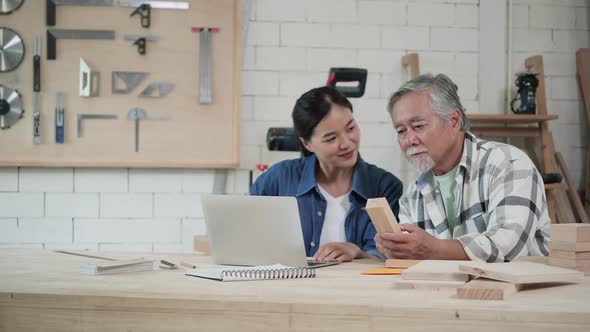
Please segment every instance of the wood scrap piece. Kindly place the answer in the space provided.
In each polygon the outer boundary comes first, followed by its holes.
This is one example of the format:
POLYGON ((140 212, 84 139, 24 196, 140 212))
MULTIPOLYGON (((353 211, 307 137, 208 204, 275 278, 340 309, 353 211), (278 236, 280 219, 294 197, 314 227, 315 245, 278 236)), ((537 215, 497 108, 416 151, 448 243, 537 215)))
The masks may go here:
POLYGON ((554 241, 572 242, 573 243, 586 242, 590 243, 590 224, 557 224, 555 225, 551 225, 551 240, 554 241))
POLYGON ((552 257, 549 257, 548 264, 554 266, 577 269, 582 270, 586 270, 590 269, 590 260, 580 259, 582 260, 576 259, 572 259, 552 257))
POLYGON ((469 261, 439 260, 425 260, 409 268, 402 273, 402 279, 409 280, 434 280, 467 281, 469 278, 469 274, 459 271, 458 266, 469 261))
POLYGON ((194 245, 193 247, 194 251, 202 252, 203 253, 207 255, 211 255, 211 254, 208 237, 203 235, 198 235, 194 236, 194 245))
POLYGON ((568 259, 586 260, 590 260, 590 252, 580 252, 561 250, 551 250, 550 255, 550 257, 568 259))
POLYGON ((553 240, 549 242, 550 252, 554 250, 561 250, 579 252, 586 252, 590 251, 590 242, 579 242, 575 243, 573 242, 557 241, 553 241, 553 240))
POLYGON ((493 300, 504 300, 517 292, 523 288, 523 284, 518 284, 507 282, 485 279, 474 279, 457 288, 457 297, 461 299, 493 300))
MULTIPOLYGON (((586 224, 590 223, 589 218, 585 210, 582 202, 577 192, 574 182, 561 153, 556 151, 555 156, 558 166, 561 170, 561 174, 564 175, 566 186, 567 184, 567 194, 572 205, 574 211, 578 217, 581 222, 586 224)), ((578 242, 590 242, 590 227, 587 233, 587 238, 584 240, 578 240, 578 242)), ((552 238, 556 240, 560 240, 553 237, 552 234, 552 238)))
POLYGON ((583 279, 584 274, 578 271, 535 263, 526 262, 493 263, 477 262, 470 262, 459 265, 459 271, 480 277, 519 284, 530 283, 575 283, 579 282, 583 279))
POLYGON ((386 267, 393 268, 399 268, 406 269, 419 263, 423 261, 421 260, 400 259, 386 259, 385 264, 386 267))
POLYGON ((394 289, 406 289, 429 290, 433 290, 435 291, 447 289, 455 289, 464 285, 465 281, 436 280, 408 280, 403 279, 399 280, 396 280, 394 284, 394 289))
POLYGON ((400 227, 386 198, 382 197, 378 198, 374 198, 368 199, 365 208, 378 233, 401 233, 400 227))

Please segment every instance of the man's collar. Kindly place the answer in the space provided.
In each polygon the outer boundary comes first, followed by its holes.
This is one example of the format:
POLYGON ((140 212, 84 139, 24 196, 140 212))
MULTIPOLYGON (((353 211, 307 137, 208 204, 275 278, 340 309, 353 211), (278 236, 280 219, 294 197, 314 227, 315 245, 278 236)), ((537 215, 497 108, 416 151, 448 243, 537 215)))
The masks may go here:
MULTIPOLYGON (((369 176, 368 165, 361 157, 359 153, 353 174, 351 191, 355 192, 366 200, 368 196, 370 182, 368 180, 369 176)), ((312 155, 304 158, 304 165, 301 178, 297 192, 297 197, 305 194, 317 186, 317 183, 315 175, 315 171, 318 161, 316 155, 312 153, 312 155)))

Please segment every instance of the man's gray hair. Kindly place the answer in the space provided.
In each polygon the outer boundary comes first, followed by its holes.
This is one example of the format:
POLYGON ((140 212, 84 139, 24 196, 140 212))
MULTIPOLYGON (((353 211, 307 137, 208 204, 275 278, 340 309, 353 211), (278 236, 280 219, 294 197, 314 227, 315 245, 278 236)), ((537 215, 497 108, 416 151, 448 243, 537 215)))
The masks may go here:
POLYGON ((465 131, 469 130, 470 124, 465 114, 465 110, 461 103, 460 99, 457 92, 458 90, 457 86, 449 77, 444 74, 439 74, 435 76, 432 74, 423 74, 403 84, 390 98, 388 106, 388 112, 392 113, 395 103, 403 96, 411 92, 426 93, 429 98, 430 109, 446 122, 451 114, 455 110, 459 110, 461 114, 461 131, 465 131))

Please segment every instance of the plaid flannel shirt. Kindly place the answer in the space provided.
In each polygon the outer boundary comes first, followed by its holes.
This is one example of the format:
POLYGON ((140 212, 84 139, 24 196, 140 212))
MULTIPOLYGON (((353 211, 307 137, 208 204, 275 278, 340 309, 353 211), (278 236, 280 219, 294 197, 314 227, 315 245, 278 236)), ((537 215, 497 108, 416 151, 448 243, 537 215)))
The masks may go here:
POLYGON ((460 167, 456 178, 458 191, 457 196, 457 220, 452 233, 448 230, 448 224, 441 194, 437 190, 432 171, 426 172, 419 176, 417 180, 409 186, 408 191, 400 202, 399 223, 413 223, 439 239, 454 239, 459 240, 469 259, 491 262, 511 261, 519 256, 548 255, 548 242, 550 238, 550 219, 548 215, 543 181, 538 171, 528 156, 515 146, 477 139, 472 133, 466 132, 460 167))

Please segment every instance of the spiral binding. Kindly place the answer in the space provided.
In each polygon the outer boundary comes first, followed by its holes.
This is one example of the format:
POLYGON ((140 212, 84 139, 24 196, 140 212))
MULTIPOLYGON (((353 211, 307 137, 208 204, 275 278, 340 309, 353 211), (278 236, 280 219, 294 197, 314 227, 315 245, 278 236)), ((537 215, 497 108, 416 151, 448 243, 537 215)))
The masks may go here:
POLYGON ((314 278, 316 274, 315 268, 303 267, 290 267, 292 268, 278 269, 271 269, 233 270, 223 270, 221 273, 222 278, 228 277, 230 278, 253 279, 274 279, 297 278, 314 278))

